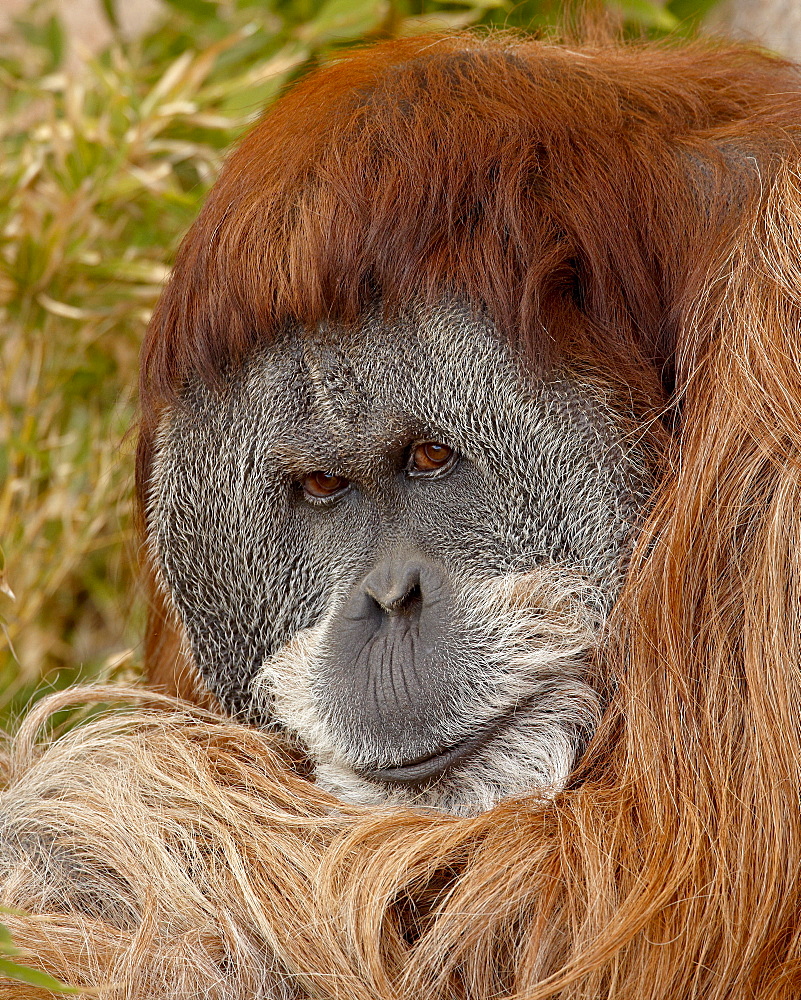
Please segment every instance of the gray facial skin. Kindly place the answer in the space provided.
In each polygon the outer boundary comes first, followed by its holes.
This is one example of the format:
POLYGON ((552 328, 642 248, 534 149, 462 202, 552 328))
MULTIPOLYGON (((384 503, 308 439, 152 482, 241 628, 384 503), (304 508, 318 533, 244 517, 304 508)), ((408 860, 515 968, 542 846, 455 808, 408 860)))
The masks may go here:
POLYGON ((524 374, 489 322, 454 304, 427 313, 411 311, 386 325, 377 311, 356 330, 321 329, 311 336, 289 331, 238 371, 221 393, 195 385, 161 428, 149 508, 153 556, 180 617, 198 669, 227 710, 257 725, 278 725, 298 738, 313 762, 316 780, 348 802, 417 804, 469 815, 505 797, 534 790, 546 795, 562 785, 600 715, 599 697, 588 681, 588 666, 620 582, 620 566, 650 488, 642 457, 598 387, 563 376, 538 379, 524 374), (415 474, 411 454, 420 442, 439 442, 454 451, 452 462, 430 473, 415 474), (302 480, 317 470, 344 478, 350 484, 328 500, 316 500, 303 489, 302 480))

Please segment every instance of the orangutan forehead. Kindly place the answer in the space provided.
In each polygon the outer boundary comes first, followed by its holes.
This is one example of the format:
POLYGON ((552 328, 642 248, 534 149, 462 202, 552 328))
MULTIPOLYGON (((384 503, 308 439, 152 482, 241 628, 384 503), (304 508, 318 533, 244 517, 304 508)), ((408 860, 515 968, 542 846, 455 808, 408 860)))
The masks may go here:
POLYGON ((467 304, 446 301, 434 308, 413 308, 393 317, 383 317, 379 307, 370 311, 361 322, 351 327, 321 326, 309 334, 294 334, 300 341, 304 375, 313 385, 320 398, 333 401, 339 389, 359 392, 379 403, 390 393, 394 404, 400 388, 418 395, 426 391, 449 395, 464 389, 477 378, 504 385, 519 378, 519 370, 510 351, 490 320, 473 311, 467 304))
POLYGON ((409 310, 391 320, 383 317, 379 309, 371 311, 362 323, 352 327, 324 325, 312 331, 289 330, 279 340, 255 355, 243 376, 245 391, 254 398, 262 395, 275 403, 277 423, 293 424, 298 431, 325 427, 350 442, 377 438, 389 444, 396 437, 450 430, 463 424, 462 413, 477 406, 501 417, 507 400, 530 396, 535 384, 525 385, 509 349, 490 323, 463 305, 450 303, 434 310, 409 310))

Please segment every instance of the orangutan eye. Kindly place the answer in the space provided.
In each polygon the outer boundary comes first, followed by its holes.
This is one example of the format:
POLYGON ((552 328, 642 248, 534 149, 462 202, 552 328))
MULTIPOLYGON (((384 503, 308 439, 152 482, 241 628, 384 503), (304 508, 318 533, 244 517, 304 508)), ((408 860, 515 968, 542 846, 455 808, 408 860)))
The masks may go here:
POLYGON ((349 484, 349 480, 343 477, 321 471, 317 471, 303 478, 302 483, 304 491, 308 497, 318 500, 327 499, 344 490, 349 484))
POLYGON ((455 459, 455 453, 453 449, 446 445, 439 442, 430 441, 420 443, 414 446, 410 454, 407 470, 410 475, 424 476, 443 471, 451 467, 455 459))

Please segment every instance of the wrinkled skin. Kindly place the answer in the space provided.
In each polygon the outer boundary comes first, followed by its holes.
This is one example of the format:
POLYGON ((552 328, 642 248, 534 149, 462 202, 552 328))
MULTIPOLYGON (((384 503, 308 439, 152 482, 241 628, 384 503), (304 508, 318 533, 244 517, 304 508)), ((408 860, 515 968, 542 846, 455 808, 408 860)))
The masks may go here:
POLYGON ((487 321, 452 303, 430 312, 411 311, 388 323, 377 310, 354 330, 332 327, 311 334, 288 330, 231 377, 222 392, 195 385, 161 427, 149 506, 153 553, 202 675, 226 709, 259 725, 280 725, 306 748, 319 782, 349 801, 404 801, 469 814, 532 788, 546 793, 562 785, 594 727, 602 706, 588 673, 649 486, 642 455, 602 390, 557 371, 544 378, 524 371, 487 321), (415 448, 430 441, 453 450, 443 467, 421 473, 414 465, 415 448), (317 470, 339 478, 343 488, 328 498, 311 497, 303 483, 317 470))

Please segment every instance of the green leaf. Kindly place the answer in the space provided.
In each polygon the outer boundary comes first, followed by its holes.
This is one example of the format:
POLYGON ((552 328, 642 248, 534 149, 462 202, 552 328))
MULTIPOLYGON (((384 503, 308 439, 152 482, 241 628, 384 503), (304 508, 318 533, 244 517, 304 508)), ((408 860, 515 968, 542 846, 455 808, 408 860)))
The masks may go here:
POLYGON ((119 30, 119 21, 116 10, 116 5, 115 0, 100 0, 102 10, 106 18, 110 25, 115 31, 119 30))
POLYGON ((297 33, 299 38, 306 43, 317 45, 328 42, 349 40, 365 35, 379 27, 389 14, 389 0, 327 0, 314 20, 298 28, 297 33))
POLYGON ((661 3, 650 0, 621 0, 621 2, 613 5, 620 9, 626 19, 636 21, 645 26, 655 28, 664 31, 673 31, 678 25, 678 19, 661 3))
POLYGON ((675 16, 678 21, 690 20, 696 22, 702 20, 709 11, 718 4, 718 0, 671 0, 667 6, 668 10, 675 16))
MULTIPOLYGON (((7 956, 17 954, 18 950, 14 944, 10 931, 5 925, 0 924, 0 953, 7 956)), ((0 573, 0 584, 2 584, 3 576, 2 570, 0 573)))
POLYGON ((64 34, 60 22, 54 14, 42 22, 19 20, 15 22, 15 26, 22 38, 32 45, 40 48, 47 54, 48 60, 44 71, 52 72, 60 66, 64 53, 64 34))
POLYGON ((452 11, 438 11, 422 15, 407 17, 400 21, 397 28, 397 34, 402 37, 426 34, 432 31, 449 31, 458 30, 476 24, 483 16, 483 12, 475 7, 468 10, 452 11))
POLYGON ((165 0, 165 3, 177 11, 186 14, 199 21, 212 21, 217 19, 219 15, 218 5, 210 0, 165 0))
POLYGON ((50 990, 57 993, 76 994, 80 992, 75 988, 60 982, 49 975, 40 971, 0 958, 0 975, 7 978, 33 986, 50 990))
POLYGON ((60 66, 63 58, 65 46, 64 34, 60 21, 56 16, 51 16, 46 23, 44 35, 44 44, 51 58, 53 69, 60 66))
POLYGON ((472 11, 482 10, 483 11, 498 9, 506 6, 506 0, 469 0, 469 4, 463 0, 438 0, 441 5, 457 5, 461 7, 467 7, 472 11))

